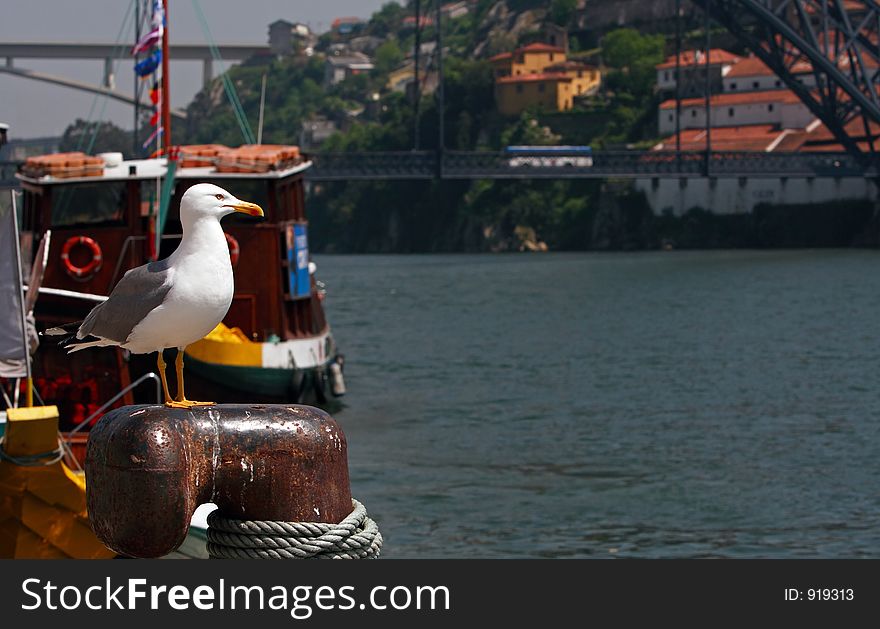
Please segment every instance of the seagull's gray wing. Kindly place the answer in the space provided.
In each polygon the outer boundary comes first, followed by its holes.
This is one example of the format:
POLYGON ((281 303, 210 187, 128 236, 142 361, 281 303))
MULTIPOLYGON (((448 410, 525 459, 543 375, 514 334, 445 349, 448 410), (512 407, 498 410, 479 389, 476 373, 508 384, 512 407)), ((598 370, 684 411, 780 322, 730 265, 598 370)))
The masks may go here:
POLYGON ((83 339, 90 335, 122 344, 127 340, 134 328, 155 308, 161 304, 171 287, 171 270, 167 259, 130 269, 116 285, 107 300, 94 308, 84 320, 76 335, 77 339, 83 339))

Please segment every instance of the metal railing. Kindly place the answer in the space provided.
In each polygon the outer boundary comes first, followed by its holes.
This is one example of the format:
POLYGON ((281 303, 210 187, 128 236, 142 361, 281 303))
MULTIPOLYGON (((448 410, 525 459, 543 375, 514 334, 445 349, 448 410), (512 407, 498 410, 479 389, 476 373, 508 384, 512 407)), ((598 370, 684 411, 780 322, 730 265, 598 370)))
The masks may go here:
POLYGON ((786 177, 853 177, 876 176, 877 168, 868 166, 846 153, 786 153, 718 151, 714 152, 630 151, 595 151, 587 155, 581 152, 523 153, 464 151, 445 151, 439 165, 437 154, 431 151, 405 152, 319 153, 311 155, 314 165, 306 174, 314 181, 397 179, 430 179, 439 176, 445 179, 547 179, 578 178, 727 177, 771 178, 786 177))
POLYGON ((71 430, 66 434, 71 435, 77 433, 87 425, 94 419, 106 411, 113 404, 129 392, 148 379, 154 380, 156 385, 156 396, 157 404, 162 404, 162 394, 160 377, 155 372, 148 372, 124 388, 109 400, 71 430))
MULTIPOLYGON (((509 153, 502 151, 443 151, 439 161, 436 151, 384 151, 315 153, 308 156, 314 164, 306 173, 311 181, 387 180, 443 179, 556 179, 583 178, 720 177, 776 178, 783 177, 870 177, 879 175, 876 166, 868 164, 847 153, 800 152, 796 153, 717 151, 708 154, 704 151, 652 151, 623 150, 619 151, 594 151, 587 156, 581 152, 530 153, 526 152, 509 153)), ((0 162, 0 187, 14 187, 19 184, 14 178, 17 162, 0 162)))
POLYGON ((437 170, 437 160, 435 151, 372 151, 368 152, 342 152, 320 153, 310 156, 319 158, 307 172, 309 177, 314 180, 383 179, 423 179, 435 177, 437 170))

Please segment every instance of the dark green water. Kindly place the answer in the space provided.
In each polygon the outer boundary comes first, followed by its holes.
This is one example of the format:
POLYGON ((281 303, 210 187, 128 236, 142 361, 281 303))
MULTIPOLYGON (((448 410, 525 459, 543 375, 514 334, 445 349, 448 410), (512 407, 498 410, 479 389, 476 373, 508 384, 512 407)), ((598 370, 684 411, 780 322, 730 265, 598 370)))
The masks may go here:
POLYGON ((346 361, 347 407, 335 414, 348 437, 353 494, 365 503, 386 537, 385 557, 880 557, 880 251, 738 252, 609 254, 368 256, 318 256, 318 275, 328 284, 327 312, 346 361))

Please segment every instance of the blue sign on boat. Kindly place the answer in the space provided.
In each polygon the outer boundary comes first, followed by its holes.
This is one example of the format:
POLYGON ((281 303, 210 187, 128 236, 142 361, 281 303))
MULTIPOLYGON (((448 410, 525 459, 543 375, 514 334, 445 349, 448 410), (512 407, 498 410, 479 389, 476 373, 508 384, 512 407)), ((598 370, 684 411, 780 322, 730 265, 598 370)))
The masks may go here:
POLYGON ((308 264, 309 258, 307 235, 307 226, 303 223, 293 223, 286 226, 286 238, 290 295, 295 298, 309 297, 311 289, 308 264))

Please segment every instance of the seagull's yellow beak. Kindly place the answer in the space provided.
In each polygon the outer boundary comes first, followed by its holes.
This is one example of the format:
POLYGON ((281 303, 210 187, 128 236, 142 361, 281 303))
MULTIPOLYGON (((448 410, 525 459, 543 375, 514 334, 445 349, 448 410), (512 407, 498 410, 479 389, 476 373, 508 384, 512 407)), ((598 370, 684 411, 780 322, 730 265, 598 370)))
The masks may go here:
POLYGON ((249 202, 236 200, 236 202, 231 204, 226 205, 223 207, 229 207, 238 212, 244 213, 253 216, 264 217, 264 212, 260 206, 249 202))

